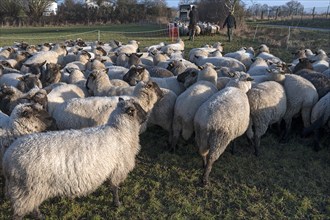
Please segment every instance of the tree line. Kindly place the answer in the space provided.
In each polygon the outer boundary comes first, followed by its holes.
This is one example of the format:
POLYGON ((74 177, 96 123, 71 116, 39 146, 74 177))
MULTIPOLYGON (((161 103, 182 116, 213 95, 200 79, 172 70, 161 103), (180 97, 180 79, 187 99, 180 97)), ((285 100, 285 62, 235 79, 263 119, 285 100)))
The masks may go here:
MULTIPOLYGON (((82 0, 65 0, 58 4, 58 9, 57 13, 50 16, 43 16, 44 11, 54 1, 48 0, 0 0, 0 20, 1 24, 18 26, 23 25, 37 25, 50 24, 54 25, 71 24, 119 23, 135 23, 139 22, 152 23, 166 23, 173 20, 177 16, 178 8, 169 8, 165 0, 95 0, 93 5, 88 5, 82 0)), ((242 0, 180 0, 179 4, 193 4, 197 5, 200 21, 215 23, 221 25, 231 9, 239 23, 243 22, 248 17, 259 17, 262 19, 269 17, 290 16, 303 13, 304 8, 301 3, 295 0, 288 1, 285 5, 271 7, 265 4, 263 5, 254 3, 254 0, 251 0, 253 6, 247 7, 242 0)))

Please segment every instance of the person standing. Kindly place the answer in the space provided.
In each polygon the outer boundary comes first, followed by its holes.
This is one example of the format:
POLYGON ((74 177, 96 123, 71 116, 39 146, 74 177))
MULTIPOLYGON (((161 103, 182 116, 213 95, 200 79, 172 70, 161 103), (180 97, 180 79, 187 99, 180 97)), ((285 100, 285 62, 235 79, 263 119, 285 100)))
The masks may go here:
POLYGON ((198 20, 198 13, 195 6, 192 6, 192 10, 189 13, 189 40, 194 40, 196 28, 198 20))
POLYGON ((233 37, 233 28, 237 29, 236 28, 236 21, 232 11, 231 10, 225 20, 224 24, 223 25, 223 29, 226 25, 227 27, 227 31, 228 39, 229 43, 232 39, 233 37))

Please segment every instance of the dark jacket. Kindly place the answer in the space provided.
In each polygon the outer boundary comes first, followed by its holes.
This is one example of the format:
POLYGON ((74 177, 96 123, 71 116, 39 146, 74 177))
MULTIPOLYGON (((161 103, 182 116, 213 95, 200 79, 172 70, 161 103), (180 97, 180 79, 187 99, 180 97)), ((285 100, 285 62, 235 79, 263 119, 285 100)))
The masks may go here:
POLYGON ((236 22, 235 17, 231 14, 229 14, 226 19, 223 25, 223 29, 227 24, 227 28, 231 28, 235 27, 236 29, 236 22))
POLYGON ((196 9, 192 9, 189 13, 189 19, 190 17, 189 24, 196 25, 198 21, 198 13, 196 9))

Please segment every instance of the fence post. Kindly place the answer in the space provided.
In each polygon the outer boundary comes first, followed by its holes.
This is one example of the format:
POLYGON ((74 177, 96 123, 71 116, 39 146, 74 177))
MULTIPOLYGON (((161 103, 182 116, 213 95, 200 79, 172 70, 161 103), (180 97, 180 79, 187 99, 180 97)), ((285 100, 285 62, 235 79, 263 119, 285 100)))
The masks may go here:
POLYGON ((254 35, 253 41, 255 41, 257 31, 258 27, 258 25, 257 23, 256 29, 254 35))
POLYGON ((97 30, 97 41, 100 42, 100 30, 97 30))
POLYGON ((290 25, 288 31, 287 44, 287 50, 289 46, 290 32, 291 28, 290 25))
POLYGON ((329 2, 329 5, 327 9, 326 18, 327 20, 328 18, 329 12, 330 4, 329 2))

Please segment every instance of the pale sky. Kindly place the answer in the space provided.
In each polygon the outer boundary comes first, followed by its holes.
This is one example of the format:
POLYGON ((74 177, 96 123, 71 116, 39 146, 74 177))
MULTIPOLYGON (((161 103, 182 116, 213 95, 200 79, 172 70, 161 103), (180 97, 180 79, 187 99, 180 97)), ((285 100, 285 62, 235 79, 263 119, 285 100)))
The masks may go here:
MULTIPOLYGON (((305 8, 322 7, 326 8, 327 7, 330 5, 330 0, 298 0, 305 8)), ((284 5, 291 0, 240 0, 243 2, 247 5, 252 5, 252 1, 253 2, 257 4, 266 4, 270 6, 273 6, 284 5)), ((179 0, 166 0, 167 3, 169 7, 177 7, 179 3, 179 0)))

